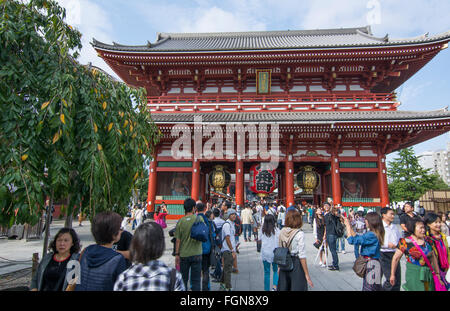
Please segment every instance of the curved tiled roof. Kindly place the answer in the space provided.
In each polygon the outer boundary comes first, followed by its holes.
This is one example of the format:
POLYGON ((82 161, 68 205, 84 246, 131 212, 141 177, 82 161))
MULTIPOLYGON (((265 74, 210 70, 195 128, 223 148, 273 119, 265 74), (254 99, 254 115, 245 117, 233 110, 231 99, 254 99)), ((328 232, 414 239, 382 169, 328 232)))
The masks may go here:
POLYGON ((224 51, 257 50, 298 49, 330 48, 343 47, 360 47, 383 46, 417 44, 433 42, 450 39, 450 31, 434 36, 429 37, 428 34, 417 37, 405 39, 390 39, 387 35, 381 39, 373 36, 370 26, 365 27, 353 28, 327 29, 312 30, 235 32, 205 33, 159 33, 155 43, 148 42, 146 45, 131 46, 114 43, 111 45, 100 42, 94 39, 92 45, 96 48, 108 50, 136 52, 171 52, 194 51, 224 51))
POLYGON ((322 111, 318 112, 304 111, 306 112, 273 112, 269 111, 225 113, 224 112, 188 113, 152 113, 152 118, 155 123, 190 123, 194 122, 194 117, 202 117, 202 122, 213 123, 271 122, 290 123, 328 123, 333 122, 337 123, 342 122, 375 122, 398 121, 438 120, 450 119, 450 113, 446 108, 433 111, 351 111, 339 112, 341 111, 326 112, 322 111))

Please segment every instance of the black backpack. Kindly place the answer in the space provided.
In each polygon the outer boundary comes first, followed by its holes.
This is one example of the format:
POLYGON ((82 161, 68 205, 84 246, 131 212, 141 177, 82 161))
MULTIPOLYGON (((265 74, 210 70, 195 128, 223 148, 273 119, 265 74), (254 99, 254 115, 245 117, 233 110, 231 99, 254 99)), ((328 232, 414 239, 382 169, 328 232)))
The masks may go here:
POLYGON ((335 229, 336 233, 336 236, 339 238, 343 237, 345 232, 345 228, 343 224, 341 222, 339 218, 337 218, 336 223, 335 229))

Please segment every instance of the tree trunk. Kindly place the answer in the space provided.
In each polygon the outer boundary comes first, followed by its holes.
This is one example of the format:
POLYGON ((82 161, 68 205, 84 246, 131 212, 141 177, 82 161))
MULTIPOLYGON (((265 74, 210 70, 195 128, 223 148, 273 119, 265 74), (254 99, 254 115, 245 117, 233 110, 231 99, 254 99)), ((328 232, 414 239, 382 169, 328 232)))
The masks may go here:
POLYGON ((50 220, 52 215, 52 211, 53 201, 54 191, 52 190, 50 199, 50 203, 48 207, 47 206, 46 219, 46 226, 44 239, 43 252, 42 258, 47 254, 48 242, 49 238, 50 226, 50 220))
POLYGON ((67 228, 72 228, 73 217, 74 209, 69 207, 71 206, 71 197, 69 194, 68 200, 67 213, 64 227, 67 228))
POLYGON ((67 214, 64 227, 67 228, 72 228, 73 217, 73 213, 72 213, 68 215, 67 214))

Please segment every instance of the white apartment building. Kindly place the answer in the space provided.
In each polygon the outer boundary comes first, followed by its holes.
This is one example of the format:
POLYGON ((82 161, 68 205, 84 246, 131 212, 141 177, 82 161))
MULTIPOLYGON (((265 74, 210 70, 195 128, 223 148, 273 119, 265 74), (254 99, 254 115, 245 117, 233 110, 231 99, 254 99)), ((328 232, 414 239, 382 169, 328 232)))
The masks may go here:
POLYGON ((428 151, 419 154, 420 158, 419 159, 419 164, 423 167, 427 169, 431 169, 431 173, 436 173, 450 186, 450 164, 449 160, 450 156, 450 142, 447 142, 447 146, 446 150, 428 151))

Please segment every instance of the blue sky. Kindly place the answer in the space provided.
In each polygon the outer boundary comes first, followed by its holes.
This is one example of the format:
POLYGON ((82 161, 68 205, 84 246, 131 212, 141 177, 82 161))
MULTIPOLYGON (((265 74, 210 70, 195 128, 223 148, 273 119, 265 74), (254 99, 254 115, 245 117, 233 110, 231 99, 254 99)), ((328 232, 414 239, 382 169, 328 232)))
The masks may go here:
MULTIPOLYGON (((110 69, 98 56, 90 44, 93 38, 106 43, 116 42, 123 44, 138 45, 156 41, 157 32, 204 32, 270 30, 293 30, 350 27, 357 27, 370 25, 375 36, 382 37, 387 34, 392 38, 405 38, 418 36, 427 33, 434 35, 450 30, 450 1, 434 0, 312 0, 308 1, 290 0, 225 0, 221 1, 203 0, 166 1, 144 0, 59 0, 58 2, 67 9, 67 22, 79 30, 83 35, 83 47, 79 61, 83 63, 91 62, 111 73, 110 69)), ((448 106, 450 101, 450 79, 449 75, 450 61, 450 49, 445 49, 396 91, 402 104, 399 109, 404 110, 435 110, 448 106)), ((445 149, 450 137, 448 133, 415 146, 416 153, 432 150, 445 149)), ((387 161, 394 157, 390 154, 387 161)))

